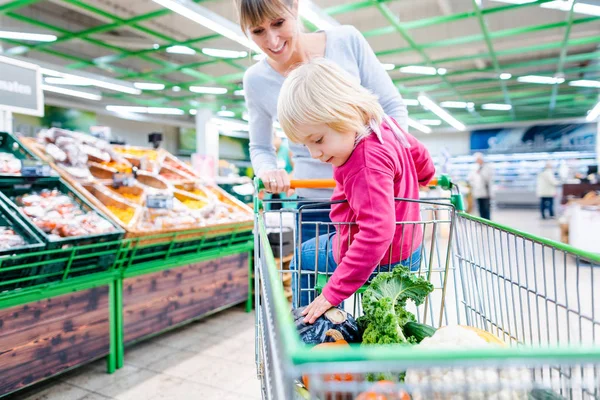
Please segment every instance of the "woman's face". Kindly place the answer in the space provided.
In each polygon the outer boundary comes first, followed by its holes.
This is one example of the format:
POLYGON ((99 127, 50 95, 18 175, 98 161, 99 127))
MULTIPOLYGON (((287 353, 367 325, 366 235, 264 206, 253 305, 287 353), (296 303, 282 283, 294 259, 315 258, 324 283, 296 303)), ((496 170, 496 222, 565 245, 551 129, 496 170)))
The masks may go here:
MULTIPOLYGON (((279 64, 284 64, 290 60, 295 48, 299 30, 298 27, 297 17, 291 13, 286 12, 275 19, 263 21, 262 25, 250 27, 250 34, 251 38, 269 58, 279 64)), ((294 6, 294 14, 298 8, 294 6)))

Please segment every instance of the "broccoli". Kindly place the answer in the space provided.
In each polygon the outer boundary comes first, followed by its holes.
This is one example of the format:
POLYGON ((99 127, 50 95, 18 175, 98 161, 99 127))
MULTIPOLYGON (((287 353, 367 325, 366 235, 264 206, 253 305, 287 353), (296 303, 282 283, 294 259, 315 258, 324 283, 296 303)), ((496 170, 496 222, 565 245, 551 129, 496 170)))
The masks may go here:
POLYGON ((364 330, 362 344, 392 344, 397 343, 402 344, 415 343, 414 338, 405 336, 402 329, 407 322, 416 320, 415 316, 405 309, 407 300, 412 300, 417 306, 422 304, 427 296, 433 291, 433 285, 426 280, 411 273, 409 269, 399 265, 390 272, 379 273, 372 281, 363 295, 362 302, 364 314, 359 320, 359 324, 364 330))

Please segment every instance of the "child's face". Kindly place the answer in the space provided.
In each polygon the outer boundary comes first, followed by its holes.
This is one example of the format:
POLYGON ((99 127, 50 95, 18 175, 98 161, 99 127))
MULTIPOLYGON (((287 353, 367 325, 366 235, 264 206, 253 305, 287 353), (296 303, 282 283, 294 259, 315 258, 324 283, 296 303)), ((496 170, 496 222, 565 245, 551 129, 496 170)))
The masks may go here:
POLYGON ((308 148, 312 158, 318 159, 323 162, 329 163, 337 167, 343 165, 348 159, 352 153, 354 148, 356 134, 353 132, 338 132, 325 124, 320 124, 316 125, 305 125, 302 130, 306 136, 302 143, 308 148))

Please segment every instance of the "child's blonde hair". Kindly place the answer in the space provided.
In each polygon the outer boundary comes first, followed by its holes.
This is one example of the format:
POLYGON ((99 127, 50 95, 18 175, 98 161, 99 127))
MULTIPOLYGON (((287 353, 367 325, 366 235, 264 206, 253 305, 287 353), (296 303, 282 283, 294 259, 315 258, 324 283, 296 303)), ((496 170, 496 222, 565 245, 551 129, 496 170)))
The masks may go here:
POLYGON ((279 122, 288 138, 295 143, 301 142, 307 136, 302 133, 301 126, 308 124, 325 124, 338 132, 355 132, 357 141, 371 133, 368 127, 372 119, 378 126, 382 120, 384 113, 377 97, 368 90, 362 87, 358 81, 336 64, 323 58, 318 58, 301 65, 290 73, 282 86, 278 102, 278 116, 279 122))

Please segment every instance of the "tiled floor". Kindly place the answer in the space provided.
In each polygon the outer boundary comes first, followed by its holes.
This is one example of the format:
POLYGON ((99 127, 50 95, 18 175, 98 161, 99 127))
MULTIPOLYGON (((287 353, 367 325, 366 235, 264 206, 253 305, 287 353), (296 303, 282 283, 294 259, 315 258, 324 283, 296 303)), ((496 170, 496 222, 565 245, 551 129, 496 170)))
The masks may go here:
MULTIPOLYGON (((126 350, 124 367, 111 375, 105 373, 105 360, 100 360, 92 364, 17 394, 14 398, 30 400, 98 400, 102 399, 137 400, 187 400, 245 400, 260 399, 260 387, 256 375, 254 363, 254 313, 246 314, 241 307, 236 307, 140 344, 126 350)), ((553 239, 560 238, 557 220, 541 220, 536 210, 495 210, 492 216, 494 220, 508 226, 553 239)))
POLYGON ((254 363, 254 313, 245 313, 241 306, 231 309, 126 349, 124 367, 111 375, 106 374, 106 360, 101 360, 15 395, 13 399, 40 400, 96 400, 107 399, 130 400, 260 400, 260 387, 254 363))

